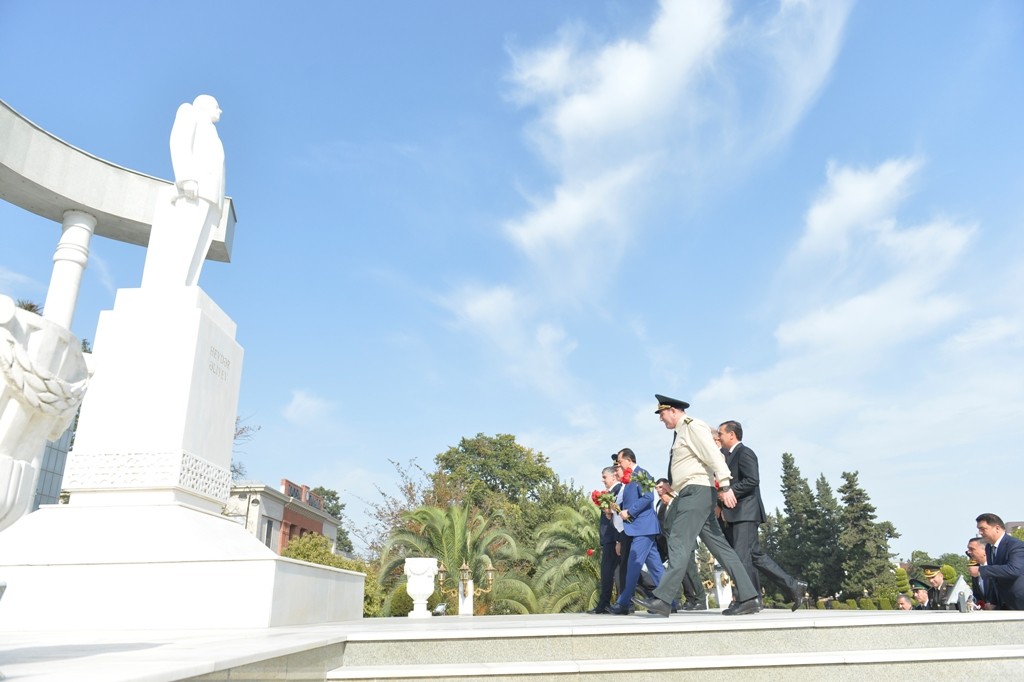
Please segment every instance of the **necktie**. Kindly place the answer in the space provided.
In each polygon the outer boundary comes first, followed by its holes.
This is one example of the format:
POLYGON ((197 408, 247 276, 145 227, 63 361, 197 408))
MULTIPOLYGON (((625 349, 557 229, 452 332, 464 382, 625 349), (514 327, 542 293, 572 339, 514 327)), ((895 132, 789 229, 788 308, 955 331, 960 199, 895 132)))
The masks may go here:
POLYGON ((672 472, 673 450, 675 441, 678 434, 674 430, 672 444, 670 447, 670 458, 668 468, 667 477, 670 488, 672 485, 672 472))

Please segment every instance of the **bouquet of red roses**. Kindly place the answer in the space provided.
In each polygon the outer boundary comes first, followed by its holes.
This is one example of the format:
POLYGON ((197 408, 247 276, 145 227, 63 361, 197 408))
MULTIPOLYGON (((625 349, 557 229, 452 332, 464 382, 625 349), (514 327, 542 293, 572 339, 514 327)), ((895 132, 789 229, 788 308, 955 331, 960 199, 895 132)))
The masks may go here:
POLYGON ((615 496, 611 491, 603 490, 594 490, 591 495, 591 498, 594 504, 602 510, 615 510, 616 507, 615 496))

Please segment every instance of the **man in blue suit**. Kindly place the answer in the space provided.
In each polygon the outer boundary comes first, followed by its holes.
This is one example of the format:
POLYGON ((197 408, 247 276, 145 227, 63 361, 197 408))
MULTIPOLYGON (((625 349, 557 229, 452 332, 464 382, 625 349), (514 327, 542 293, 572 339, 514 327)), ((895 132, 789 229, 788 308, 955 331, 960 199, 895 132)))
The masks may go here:
POLYGON ((624 531, 631 539, 627 567, 625 586, 616 603, 611 605, 608 610, 611 614, 622 615, 629 613, 632 599, 643 568, 646 564, 650 576, 656 584, 660 581, 663 570, 662 560, 658 552, 656 541, 660 531, 656 513, 653 507, 654 490, 641 491, 640 486, 632 479, 639 471, 651 476, 646 471, 636 466, 635 454, 627 448, 620 451, 618 463, 621 471, 631 470, 633 476, 623 489, 620 515, 625 523, 624 531))
POLYGON ((987 584, 991 581, 996 608, 1003 610, 1024 610, 1024 542, 1006 533, 1004 524, 1001 518, 995 514, 985 513, 976 518, 979 536, 987 542, 987 564, 982 566, 969 566, 971 577, 981 577, 987 584))

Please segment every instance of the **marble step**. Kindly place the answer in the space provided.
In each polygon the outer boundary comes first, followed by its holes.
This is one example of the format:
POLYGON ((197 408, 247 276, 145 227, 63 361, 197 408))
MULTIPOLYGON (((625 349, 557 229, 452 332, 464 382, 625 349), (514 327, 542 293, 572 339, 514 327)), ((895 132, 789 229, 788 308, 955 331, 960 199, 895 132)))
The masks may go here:
POLYGON ((998 675, 1011 679, 1024 677, 1024 645, 949 646, 894 649, 890 648, 793 653, 675 656, 636 658, 622 656, 622 649, 603 659, 464 663, 426 663, 343 666, 326 673, 326 681, 359 680, 429 680, 436 682, 478 680, 522 680, 532 682, 550 679, 566 682, 577 680, 622 680, 625 674, 631 682, 662 681, 670 674, 672 680, 706 680, 711 672, 733 672, 742 674, 744 680, 820 680, 826 675, 830 682, 865 679, 868 675, 884 680, 973 678, 978 675, 998 675))

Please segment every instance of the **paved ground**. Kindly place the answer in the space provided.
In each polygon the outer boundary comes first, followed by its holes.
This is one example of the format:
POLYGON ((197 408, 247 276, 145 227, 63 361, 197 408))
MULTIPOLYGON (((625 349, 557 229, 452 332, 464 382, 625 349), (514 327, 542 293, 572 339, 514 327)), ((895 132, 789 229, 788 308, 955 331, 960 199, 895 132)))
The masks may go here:
POLYGON ((792 627, 835 627, 854 623, 860 625, 977 620, 1024 620, 1024 612, 981 612, 963 615, 953 612, 907 612, 821 611, 811 609, 793 613, 781 610, 734 618, 723 617, 717 612, 676 614, 667 619, 644 616, 594 616, 570 614, 463 618, 451 616, 418 620, 402 618, 372 619, 323 625, 246 630, 130 631, 60 631, 58 621, 49 632, 0 631, 0 677, 21 682, 119 682, 123 681, 170 682, 349 640, 380 640, 542 636, 571 633, 609 634, 664 630, 727 630, 776 629, 792 627))

